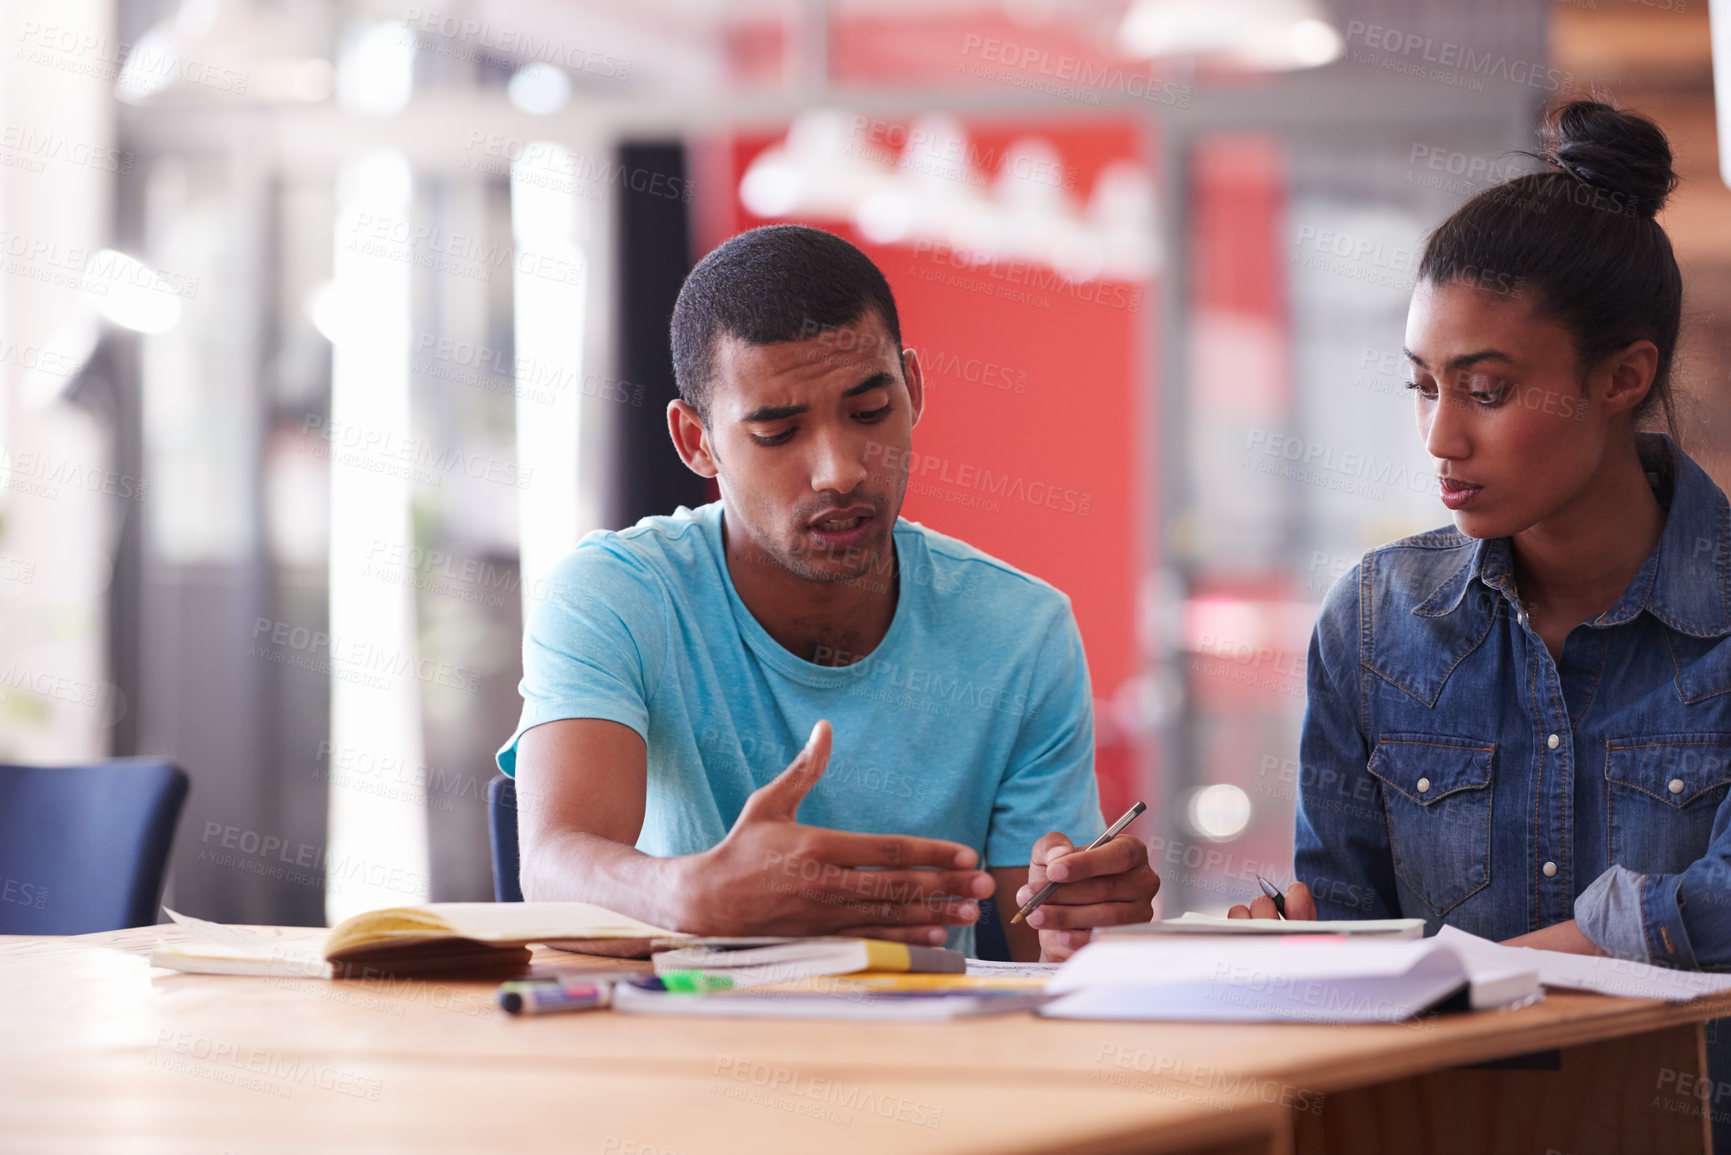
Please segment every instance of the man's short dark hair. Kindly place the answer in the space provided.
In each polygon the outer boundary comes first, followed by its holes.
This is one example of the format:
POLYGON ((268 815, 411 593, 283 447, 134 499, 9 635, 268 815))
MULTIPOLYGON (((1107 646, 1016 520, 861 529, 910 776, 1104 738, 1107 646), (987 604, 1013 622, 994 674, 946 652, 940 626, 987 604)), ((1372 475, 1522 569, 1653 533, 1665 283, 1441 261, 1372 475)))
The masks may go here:
POLYGON ((870 309, 876 311, 899 352, 901 340, 895 303, 886 279, 870 258, 849 242, 823 230, 799 225, 770 225, 736 235, 705 256, 686 279, 675 304, 672 319, 672 352, 679 395, 706 421, 713 383, 715 345, 723 334, 759 346, 811 338, 838 327, 860 321, 870 309))

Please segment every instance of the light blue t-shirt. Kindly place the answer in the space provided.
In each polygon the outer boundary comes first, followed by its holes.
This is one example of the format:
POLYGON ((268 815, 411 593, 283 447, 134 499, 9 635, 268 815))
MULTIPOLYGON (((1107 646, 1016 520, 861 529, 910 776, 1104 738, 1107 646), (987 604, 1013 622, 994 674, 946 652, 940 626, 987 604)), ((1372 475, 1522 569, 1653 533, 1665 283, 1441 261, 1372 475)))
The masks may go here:
POLYGON ((835 829, 949 839, 975 848, 988 866, 1025 866, 1037 838, 1054 829, 1085 846, 1103 827, 1094 769, 1092 699, 1081 639, 1065 594, 963 543, 901 518, 893 531, 901 584, 892 624, 876 650, 852 665, 837 667, 809 663, 775 642, 740 600, 726 566, 719 502, 642 521, 624 532, 591 532, 558 566, 526 623, 521 724, 497 756, 502 771, 514 774, 517 739, 536 724, 593 717, 628 725, 646 739, 648 765, 646 811, 637 849, 661 857, 700 852, 723 839, 752 792, 786 769, 820 718, 830 719, 835 734, 828 769, 800 805, 800 822, 835 829))

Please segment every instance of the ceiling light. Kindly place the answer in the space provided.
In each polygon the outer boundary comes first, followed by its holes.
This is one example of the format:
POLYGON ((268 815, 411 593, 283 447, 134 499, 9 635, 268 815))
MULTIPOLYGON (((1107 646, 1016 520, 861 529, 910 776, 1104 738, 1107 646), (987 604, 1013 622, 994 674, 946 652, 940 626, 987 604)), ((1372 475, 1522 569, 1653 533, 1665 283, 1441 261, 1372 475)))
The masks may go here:
POLYGON ((864 197, 855 215, 854 224, 866 239, 879 244, 893 244, 908 238, 912 233, 916 217, 916 207, 911 197, 899 189, 886 188, 864 197))
POLYGON ((778 158, 762 157, 752 165, 742 180, 740 190, 741 199, 747 209, 760 218, 772 218, 786 216, 799 205, 802 182, 799 171, 791 164, 778 158))
POLYGON ((336 88, 340 102, 352 111, 381 118, 395 115, 408 105, 413 89, 413 65, 418 39, 408 26, 400 22, 361 23, 345 40, 336 71, 336 88))
POLYGON ((1288 43, 1292 57, 1302 67, 1317 67, 1331 62, 1342 55, 1344 45, 1340 33, 1331 25, 1320 19, 1311 18, 1299 21, 1291 26, 1288 35, 1288 43))
POLYGON ((242 0, 183 0, 175 14, 150 26, 131 47, 114 82, 114 96, 123 103, 144 104, 165 96, 237 99, 245 101, 321 101, 329 97, 331 65, 318 51, 308 24, 242 0))
POLYGON ((1240 67, 1264 70, 1284 70, 1316 67, 1340 58, 1345 42, 1328 20, 1319 0, 1134 0, 1119 29, 1119 46, 1128 54, 1149 59, 1180 58, 1214 60, 1240 67))
POLYGON ((530 115, 550 115, 564 109, 572 94, 572 83, 563 69, 543 62, 536 62, 519 69, 511 77, 507 86, 507 96, 513 106, 530 115))
POLYGON ((1238 837, 1248 826, 1252 809, 1249 797, 1241 787, 1229 784, 1214 784, 1197 789, 1190 797, 1187 809, 1189 822, 1194 832, 1213 841, 1227 841, 1238 837))

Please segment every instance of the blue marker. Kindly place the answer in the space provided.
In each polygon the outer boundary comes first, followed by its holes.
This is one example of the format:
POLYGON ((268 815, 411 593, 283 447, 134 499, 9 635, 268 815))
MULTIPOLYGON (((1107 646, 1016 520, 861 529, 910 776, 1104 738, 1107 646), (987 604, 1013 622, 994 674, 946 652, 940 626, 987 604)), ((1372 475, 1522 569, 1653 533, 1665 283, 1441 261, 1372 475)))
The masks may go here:
POLYGON ((497 999, 503 1009, 512 1015, 529 1015, 602 1008, 610 1005, 611 983, 574 979, 542 979, 505 982, 498 990, 497 999))

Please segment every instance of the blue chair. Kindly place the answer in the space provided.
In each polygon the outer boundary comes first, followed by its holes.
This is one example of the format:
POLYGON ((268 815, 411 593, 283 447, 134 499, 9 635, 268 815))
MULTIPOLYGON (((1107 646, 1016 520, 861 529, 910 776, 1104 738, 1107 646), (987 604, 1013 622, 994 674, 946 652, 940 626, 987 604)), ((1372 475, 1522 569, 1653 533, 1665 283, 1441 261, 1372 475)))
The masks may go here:
POLYGON ((165 760, 126 757, 85 766, 52 767, 0 765, 0 934, 73 935, 155 924, 174 829, 189 788, 186 772, 165 760))
MULTIPOLYGON (((501 902, 524 901, 520 884, 520 860, 517 833, 517 805, 514 779, 501 774, 490 780, 487 792, 495 900, 501 902)), ((1010 956, 1003 925, 992 897, 980 902, 980 915, 975 932, 976 956, 982 959, 1008 962, 1010 956)))
POLYGON ((522 902, 523 898, 520 881, 520 862, 517 827, 517 812, 515 780, 500 773, 489 782, 487 793, 490 841, 494 880, 495 902, 522 902))

